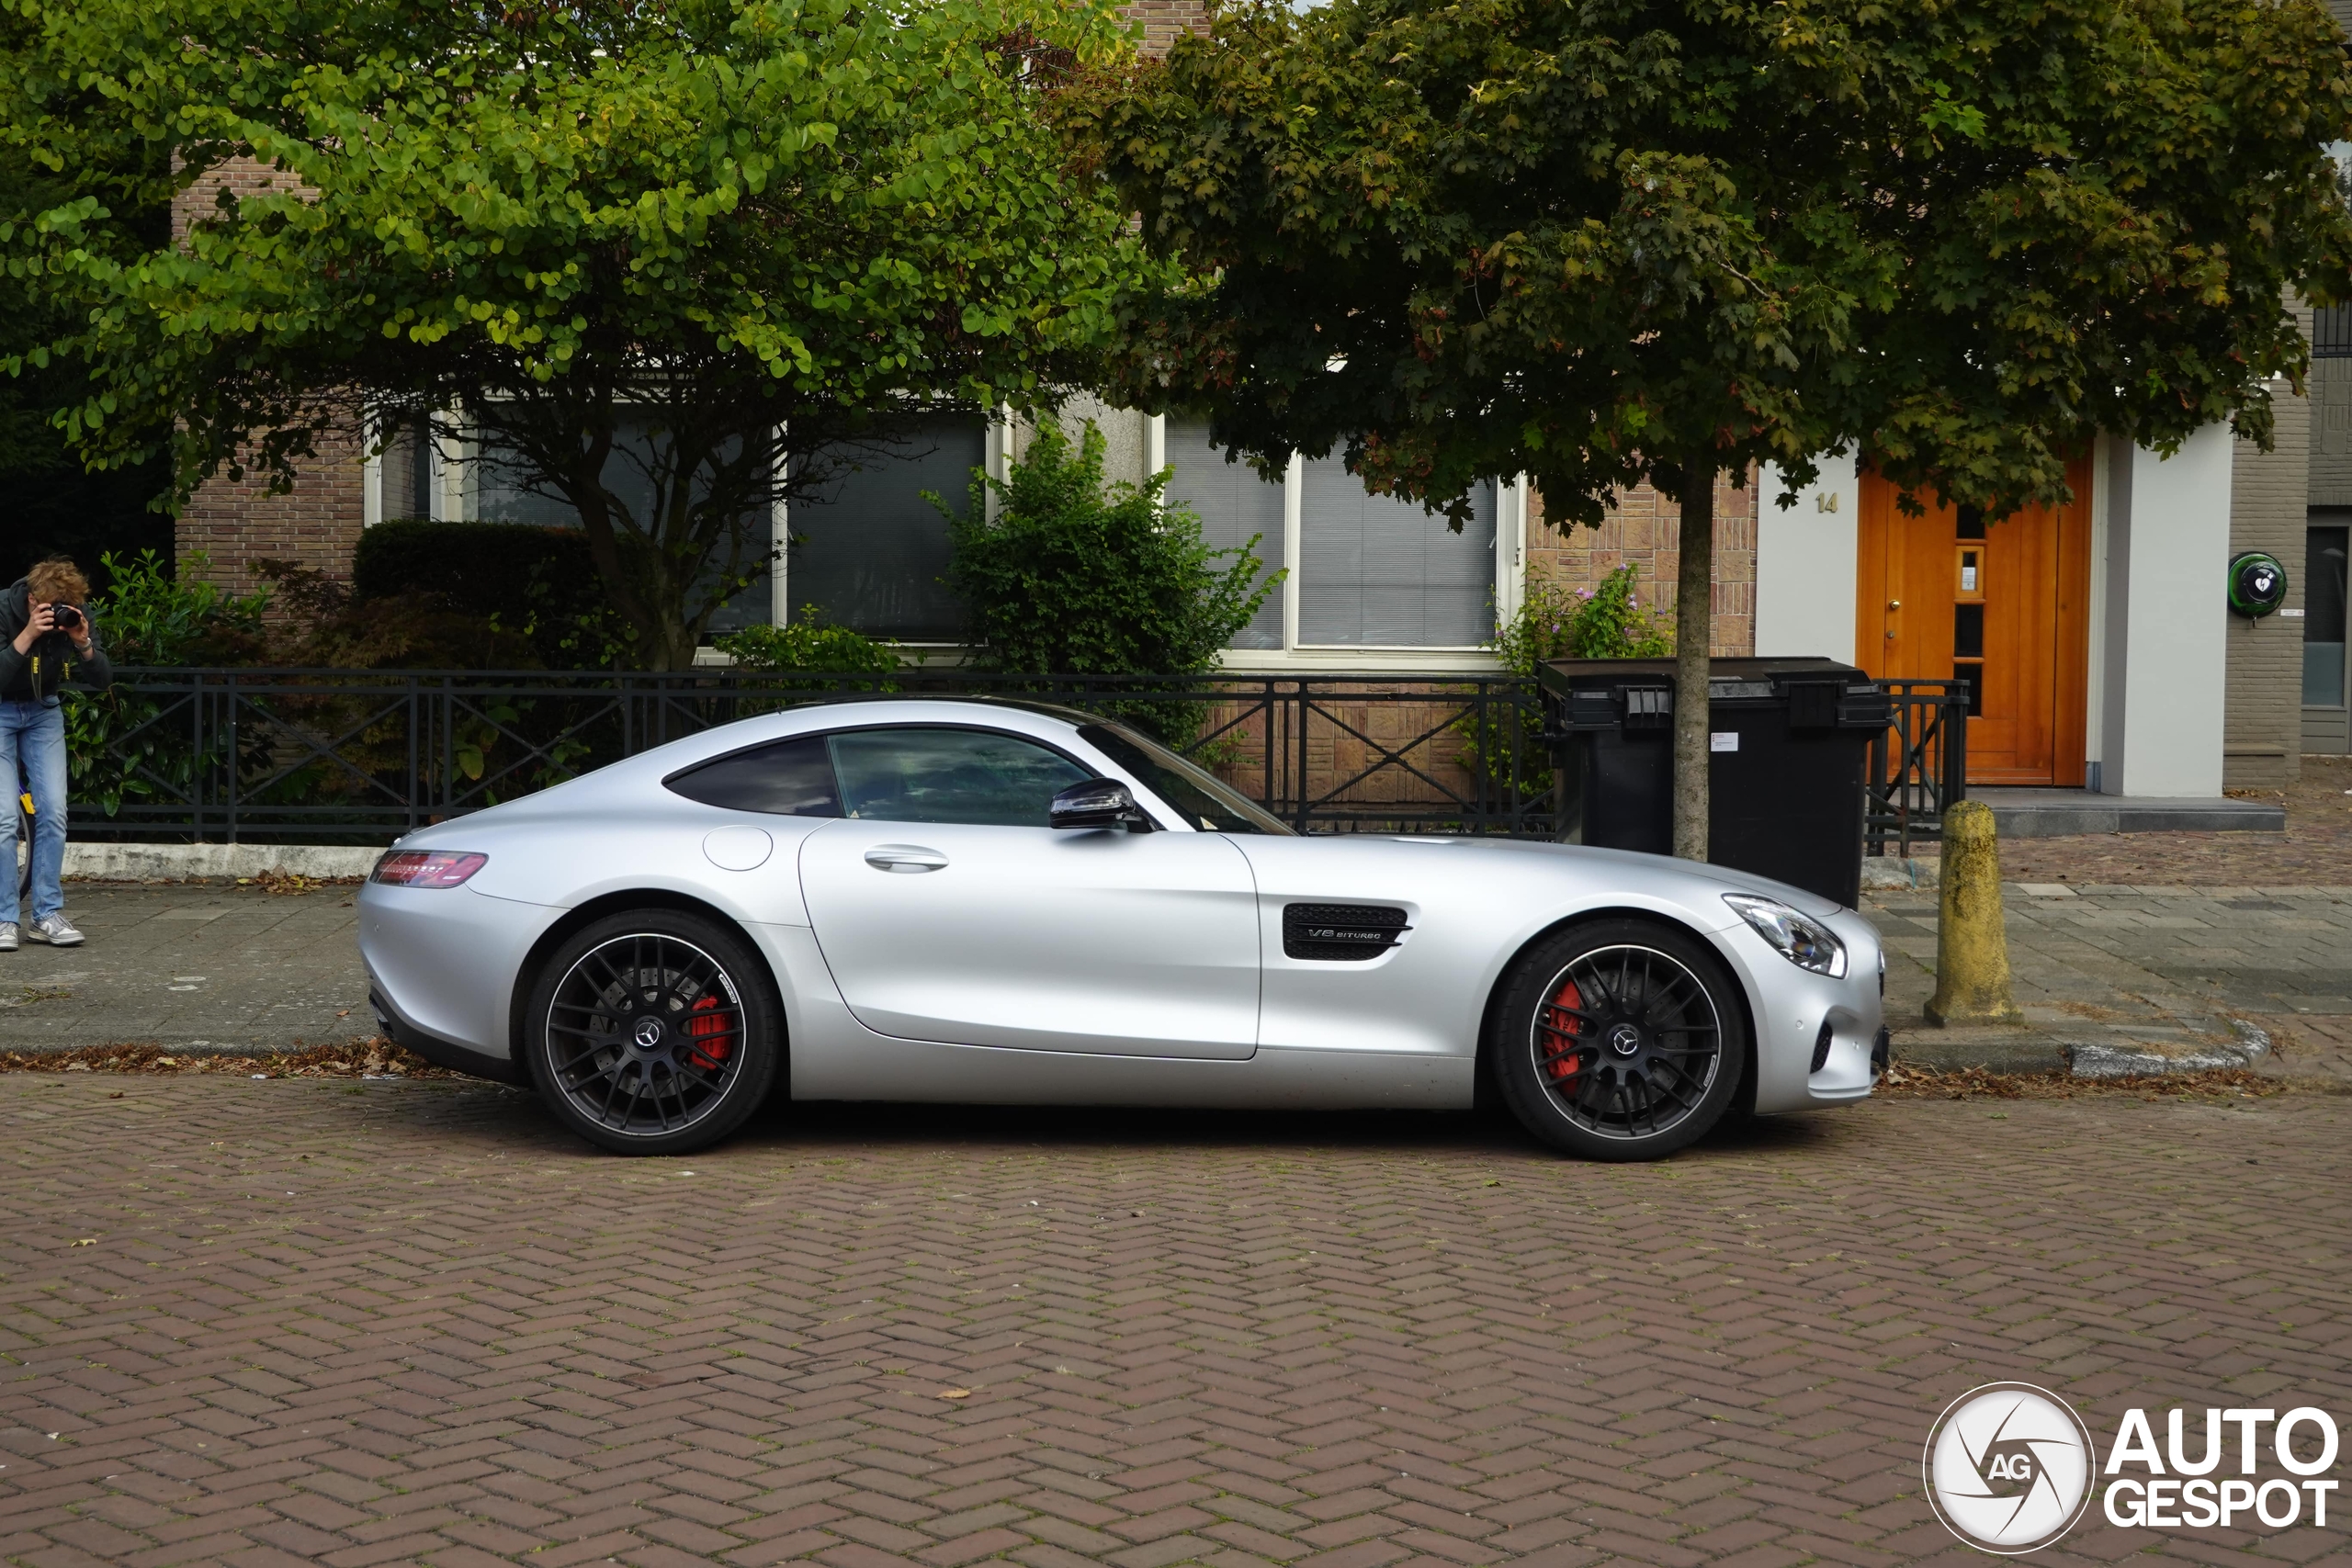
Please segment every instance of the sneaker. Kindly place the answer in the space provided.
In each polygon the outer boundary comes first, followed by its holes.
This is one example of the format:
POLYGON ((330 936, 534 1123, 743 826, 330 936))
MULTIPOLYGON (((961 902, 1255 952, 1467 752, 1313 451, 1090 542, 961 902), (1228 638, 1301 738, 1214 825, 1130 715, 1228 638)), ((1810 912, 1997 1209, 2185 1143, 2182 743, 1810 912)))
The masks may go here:
POLYGON ((19 935, 18 927, 16 922, 0 922, 0 952, 11 952, 17 951, 19 946, 19 935))
POLYGON ((58 914, 34 920, 26 933, 31 941, 46 942, 60 947, 79 945, 85 941, 84 935, 62 915, 58 914))

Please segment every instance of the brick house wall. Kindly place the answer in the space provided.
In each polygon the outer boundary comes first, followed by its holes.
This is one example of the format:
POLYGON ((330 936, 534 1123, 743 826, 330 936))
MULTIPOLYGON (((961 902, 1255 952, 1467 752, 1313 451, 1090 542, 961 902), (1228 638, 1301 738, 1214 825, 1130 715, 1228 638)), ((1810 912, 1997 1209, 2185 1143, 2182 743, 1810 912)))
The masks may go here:
MULTIPOLYGON (((1645 484, 1624 494, 1601 526, 1561 533, 1543 520, 1539 497, 1530 496, 1525 563, 1528 586, 1549 582, 1571 589, 1591 586, 1622 566, 1633 565, 1641 606, 1671 615, 1679 567, 1679 504, 1645 484)), ((1718 479, 1715 499, 1712 652, 1717 656, 1747 656, 1755 650, 1757 482, 1753 472, 1736 488, 1730 474, 1718 479)))
POLYGON ((1132 0, 1124 8, 1125 16, 1143 24, 1144 36, 1141 47, 1145 54, 1154 56, 1163 53, 1183 34, 1206 30, 1206 0, 1132 0))
MULTIPOLYGON (((2274 789, 2301 777, 2302 622, 2276 615, 2254 622, 2233 614, 2227 617, 2227 660, 2224 705, 2223 786, 2274 789)), ((2231 554, 2265 551, 2287 566, 2290 608, 2303 605, 2302 563, 2314 405, 2306 398, 2277 397, 2274 450, 2265 455, 2252 442, 2240 440, 2232 457, 2231 554)))
MULTIPOLYGON (((355 423, 321 434, 314 457, 302 467, 289 493, 271 496, 257 479, 232 480, 224 473, 203 484, 176 516, 175 567, 185 576, 200 576, 233 592, 248 592, 257 583, 251 566, 261 558, 279 558, 345 579, 365 522, 364 449, 355 423), (206 563, 198 573, 191 558, 201 556, 206 563)), ((289 175, 250 158, 235 158, 209 171, 174 200, 171 223, 175 243, 185 241, 193 224, 212 212, 221 190, 250 196, 292 184, 289 175)))

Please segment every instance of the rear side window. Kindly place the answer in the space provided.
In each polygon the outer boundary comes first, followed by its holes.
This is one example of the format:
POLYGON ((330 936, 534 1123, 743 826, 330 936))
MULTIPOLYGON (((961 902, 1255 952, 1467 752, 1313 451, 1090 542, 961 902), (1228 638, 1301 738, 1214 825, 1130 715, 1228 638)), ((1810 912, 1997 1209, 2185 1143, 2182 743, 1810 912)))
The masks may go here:
POLYGON ((723 808, 778 815, 833 818, 842 813, 824 737, 815 736, 792 739, 728 755, 665 780, 666 787, 688 798, 723 808))
POLYGON ((873 820, 1048 827, 1051 799, 1059 790, 1090 778, 1090 773, 1051 750, 1028 739, 992 731, 915 728, 842 732, 831 739, 849 816, 873 820))

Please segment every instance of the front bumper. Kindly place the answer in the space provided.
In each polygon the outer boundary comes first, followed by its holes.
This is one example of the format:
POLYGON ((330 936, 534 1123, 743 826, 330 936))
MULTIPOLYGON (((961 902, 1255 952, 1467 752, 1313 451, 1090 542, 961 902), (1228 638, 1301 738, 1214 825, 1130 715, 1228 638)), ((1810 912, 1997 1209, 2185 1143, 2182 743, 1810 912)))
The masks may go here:
POLYGON ((1879 937, 1868 921, 1851 911, 1841 911, 1825 921, 1847 946, 1848 973, 1836 978, 1799 968, 1743 923, 1725 931, 1721 938, 1745 976, 1753 1005, 1756 1055, 1755 1109, 1760 1113, 1780 1113, 1854 1102, 1868 1097, 1884 1060, 1879 937))

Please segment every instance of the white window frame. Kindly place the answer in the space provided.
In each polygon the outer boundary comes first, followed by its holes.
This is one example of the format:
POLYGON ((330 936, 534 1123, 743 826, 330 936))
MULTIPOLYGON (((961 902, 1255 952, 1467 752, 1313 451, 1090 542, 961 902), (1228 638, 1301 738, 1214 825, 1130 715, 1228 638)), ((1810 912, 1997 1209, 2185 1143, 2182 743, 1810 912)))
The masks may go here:
MULTIPOLYGON (((1451 647, 1306 644, 1297 639, 1303 572, 1302 515, 1305 460, 1295 453, 1283 479, 1283 535, 1281 543, 1283 647, 1278 649, 1227 649, 1222 655, 1222 669, 1238 673, 1302 673, 1362 670, 1375 662, 1383 671, 1408 673, 1480 672, 1502 670, 1501 660, 1491 649, 1476 646, 1451 647)), ((1515 476, 1498 484, 1494 571, 1495 613, 1498 626, 1516 615, 1524 599, 1527 487, 1524 476, 1515 476)), ((1148 460, 1153 473, 1167 467, 1165 416, 1154 414, 1148 421, 1146 439, 1148 460)))
MULTIPOLYGON (((425 453, 426 493, 423 498, 427 519, 435 521, 469 520, 468 502, 470 495, 466 478, 466 462, 469 455, 458 441, 434 436, 425 453)), ((373 409, 363 416, 362 427, 367 444, 362 468, 363 530, 386 522, 382 432, 373 409)), ((428 429, 437 429, 435 423, 428 421, 428 429)))
MULTIPOLYGON (((1476 646, 1316 645, 1299 642, 1304 459, 1295 455, 1283 479, 1283 531, 1281 545, 1283 646, 1278 649, 1226 649, 1221 667, 1237 673, 1305 673, 1362 671, 1369 664, 1398 673, 1484 672, 1503 668, 1493 649, 1476 646)), ((1494 574, 1497 623, 1508 623, 1524 602, 1529 487, 1524 476, 1515 476, 1498 485, 1494 574)), ((429 516, 437 521, 474 520, 478 501, 472 443, 435 434, 427 452, 429 516)), ((779 499, 771 506, 772 624, 782 628, 792 615, 788 551, 790 523, 788 502, 779 499)), ((1001 407, 991 413, 985 429, 984 471, 1000 484, 1007 480, 1012 446, 1012 412, 1001 407)), ((1166 416, 1151 415, 1145 423, 1146 470, 1155 474, 1167 468, 1166 416)), ((365 469, 365 516, 368 525, 381 520, 382 478, 380 456, 370 455, 365 469)), ((908 643, 901 646, 921 660, 962 656, 967 645, 956 643, 908 643)), ((785 427, 777 428, 777 463, 788 462, 785 427)))

